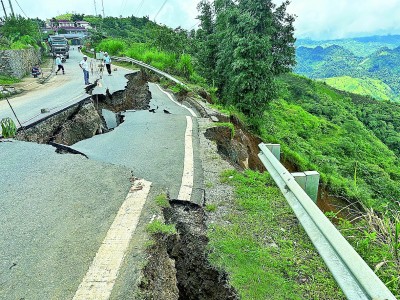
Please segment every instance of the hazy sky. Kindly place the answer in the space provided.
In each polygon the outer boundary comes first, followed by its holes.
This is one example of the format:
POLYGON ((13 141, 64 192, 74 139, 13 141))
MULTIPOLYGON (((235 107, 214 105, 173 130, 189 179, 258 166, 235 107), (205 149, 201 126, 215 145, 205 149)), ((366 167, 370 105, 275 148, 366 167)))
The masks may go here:
MULTIPOLYGON (((316 39, 323 39, 362 36, 378 34, 400 34, 400 23, 398 19, 400 12, 400 0, 292 0, 288 11, 298 16, 295 24, 297 37, 308 37, 316 39)), ((139 16, 148 15, 152 21, 156 17, 157 22, 173 27, 181 26, 187 29, 192 29, 198 24, 196 7, 199 0, 88 0, 66 0, 62 1, 46 0, 12 0, 15 13, 23 15, 17 3, 19 3, 23 11, 30 17, 49 18, 67 12, 75 12, 89 14, 95 14, 94 4, 96 1, 98 14, 102 14, 102 1, 104 5, 105 16, 128 16, 132 15, 139 16)), ((9 10, 8 1, 4 0, 5 8, 9 10)), ((279 4, 282 0, 272 0, 279 4)))

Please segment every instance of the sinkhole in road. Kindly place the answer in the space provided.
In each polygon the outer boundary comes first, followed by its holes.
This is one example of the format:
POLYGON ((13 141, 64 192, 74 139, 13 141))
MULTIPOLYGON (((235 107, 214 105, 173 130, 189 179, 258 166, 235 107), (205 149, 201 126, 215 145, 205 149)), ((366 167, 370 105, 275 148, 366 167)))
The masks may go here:
POLYGON ((149 248, 150 258, 144 272, 146 279, 141 285, 146 294, 151 293, 150 299, 154 299, 158 298, 168 300, 172 299, 185 300, 212 300, 239 299, 233 287, 229 285, 226 273, 215 268, 208 260, 208 251, 207 247, 208 241, 206 234, 207 229, 205 223, 206 216, 202 207, 196 204, 187 201, 175 200, 171 200, 170 207, 162 209, 166 224, 175 224, 178 233, 167 237, 160 235, 156 237, 157 243, 149 248))
MULTIPOLYGON (((148 109, 151 96, 146 78, 139 72, 127 75, 128 82, 125 90, 112 93, 107 89, 104 95, 95 94, 78 103, 72 105, 18 131, 16 139, 36 143, 68 146, 97 135, 107 133, 123 123, 124 119, 123 111, 131 109, 139 110, 148 109)), ((68 148, 63 149, 68 151, 68 148)))

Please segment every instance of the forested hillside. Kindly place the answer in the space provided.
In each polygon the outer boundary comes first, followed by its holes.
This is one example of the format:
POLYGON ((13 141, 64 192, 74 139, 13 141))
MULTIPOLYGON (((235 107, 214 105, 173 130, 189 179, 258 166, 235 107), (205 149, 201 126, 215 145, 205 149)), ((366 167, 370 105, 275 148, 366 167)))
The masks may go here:
MULTIPOLYGON (((391 89, 387 89, 384 85, 379 85, 379 82, 375 81, 373 83, 375 87, 372 86, 368 88, 369 95, 379 99, 389 98, 390 100, 397 101, 400 94, 400 83, 398 79, 400 75, 400 47, 392 49, 386 48, 382 48, 367 57, 359 57, 340 46, 335 45, 324 48, 320 46, 314 48, 308 48, 302 47, 298 48, 296 53, 297 65, 295 71, 299 74, 304 75, 310 78, 320 78, 342 77, 340 84, 336 83, 335 87, 350 91, 356 92, 353 87, 354 81, 348 80, 344 76, 361 79, 373 79, 381 81, 391 89)), ((329 83, 334 80, 328 80, 329 83)), ((366 83, 364 80, 364 87, 366 83)))
POLYGON ((352 52, 357 56, 361 57, 365 57, 372 54, 382 48, 386 47, 392 49, 397 48, 400 44, 400 35, 388 35, 384 36, 372 36, 352 38, 343 39, 325 40, 321 41, 308 39, 299 39, 295 42, 297 47, 302 47, 314 48, 320 46, 326 48, 333 45, 337 45, 342 47, 352 52))
MULTIPOLYGON (((375 135, 391 136, 394 142, 400 137, 396 132, 399 128, 398 122, 390 119, 394 114, 400 117, 400 106, 394 103, 389 104, 377 110, 379 104, 357 95, 343 94, 324 84, 293 75, 286 75, 281 78, 282 90, 281 97, 271 103, 269 108, 266 112, 261 126, 263 137, 267 140, 283 144, 283 152, 287 160, 300 166, 301 170, 314 169, 321 173, 322 180, 336 196, 347 198, 349 202, 358 201, 369 207, 383 211, 388 207, 395 205, 391 199, 400 199, 400 160, 390 148, 375 135), (375 110, 375 114, 366 113, 375 110)), ((396 144, 391 144, 391 148, 397 152, 396 144)))

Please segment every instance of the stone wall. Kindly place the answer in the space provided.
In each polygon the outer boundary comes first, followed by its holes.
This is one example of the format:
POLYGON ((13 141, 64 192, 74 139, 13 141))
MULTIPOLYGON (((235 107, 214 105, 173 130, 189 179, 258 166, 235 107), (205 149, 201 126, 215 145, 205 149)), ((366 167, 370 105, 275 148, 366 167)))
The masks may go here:
POLYGON ((0 74, 14 77, 18 78, 22 78, 26 75, 31 73, 31 69, 33 65, 40 63, 41 56, 40 54, 40 50, 37 50, 33 48, 18 50, 0 50, 0 74))

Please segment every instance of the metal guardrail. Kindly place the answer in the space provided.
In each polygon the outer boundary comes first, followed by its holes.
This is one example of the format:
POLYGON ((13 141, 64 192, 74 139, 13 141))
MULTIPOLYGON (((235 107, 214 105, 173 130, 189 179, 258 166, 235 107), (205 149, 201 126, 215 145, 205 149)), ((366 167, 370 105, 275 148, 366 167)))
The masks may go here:
POLYGON ((141 61, 137 60, 127 57, 121 57, 111 56, 111 59, 114 60, 123 62, 127 62, 139 65, 143 67, 153 71, 158 74, 163 76, 176 83, 183 86, 183 87, 188 88, 187 86, 177 79, 167 73, 164 72, 141 61))
POLYGON ((262 143, 258 146, 261 150, 259 157, 284 195, 303 227, 344 293, 348 299, 353 300, 360 299, 385 300, 397 300, 394 296, 347 241, 327 218, 299 185, 292 176, 266 146, 267 145, 262 143))

